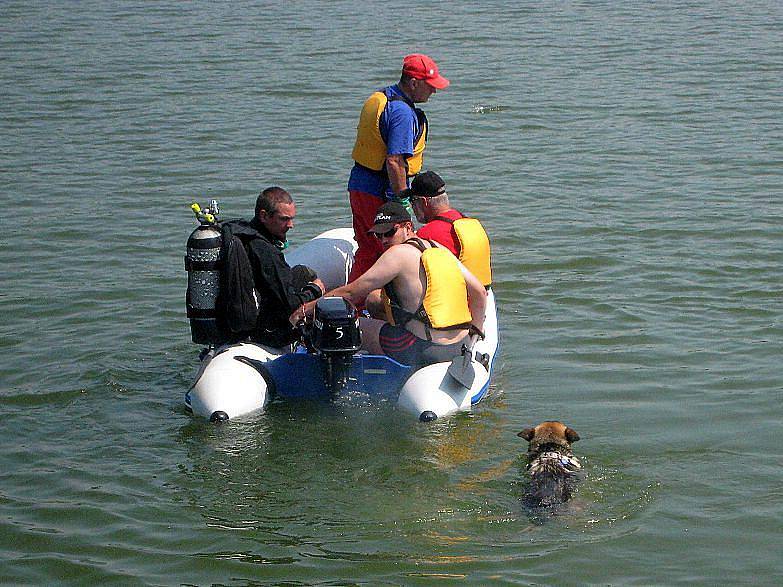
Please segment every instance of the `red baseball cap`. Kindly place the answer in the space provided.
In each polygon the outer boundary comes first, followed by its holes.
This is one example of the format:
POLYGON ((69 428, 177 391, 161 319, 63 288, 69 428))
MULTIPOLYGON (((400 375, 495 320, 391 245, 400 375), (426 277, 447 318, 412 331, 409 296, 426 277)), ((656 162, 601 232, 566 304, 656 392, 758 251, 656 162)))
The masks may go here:
POLYGON ((449 86, 449 80, 439 74, 438 67, 434 60, 428 56, 423 54, 411 54, 404 57, 402 73, 416 79, 423 80, 435 88, 441 90, 449 86))

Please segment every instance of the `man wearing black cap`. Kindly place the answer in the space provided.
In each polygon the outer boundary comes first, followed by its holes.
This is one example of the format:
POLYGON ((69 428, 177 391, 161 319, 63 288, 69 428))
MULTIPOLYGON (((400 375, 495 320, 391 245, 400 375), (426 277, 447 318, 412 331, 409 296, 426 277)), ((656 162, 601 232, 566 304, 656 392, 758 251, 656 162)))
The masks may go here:
MULTIPOLYGON (((410 216, 404 206, 397 202, 389 202, 380 207, 369 232, 381 241, 384 252, 375 264, 360 277, 353 282, 326 293, 330 296, 340 296, 354 303, 365 299, 370 292, 382 288, 387 321, 370 318, 361 318, 362 348, 374 354, 385 354, 405 365, 420 366, 449 360, 459 354, 472 329, 483 330, 487 294, 481 283, 447 249, 416 237, 410 216)), ((306 304, 291 315, 291 322, 295 324, 311 313, 315 302, 306 304)))
POLYGON ((434 240, 449 249, 486 286, 491 285, 490 248, 486 231, 477 219, 467 217, 450 206, 449 198, 443 179, 434 171, 426 171, 415 178, 410 187, 404 193, 410 200, 418 221, 425 224, 416 232, 420 238, 434 240))

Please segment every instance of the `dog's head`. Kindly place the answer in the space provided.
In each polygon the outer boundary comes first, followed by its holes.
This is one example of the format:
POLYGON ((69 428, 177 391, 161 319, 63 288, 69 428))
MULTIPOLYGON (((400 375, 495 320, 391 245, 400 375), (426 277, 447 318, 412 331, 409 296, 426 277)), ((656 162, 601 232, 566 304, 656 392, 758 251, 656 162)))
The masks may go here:
POLYGON ((545 421, 532 428, 525 428, 516 435, 529 442, 529 452, 532 453, 536 452, 541 448, 547 445, 554 445, 569 450, 572 443, 577 441, 581 438, 575 431, 559 421, 545 421))

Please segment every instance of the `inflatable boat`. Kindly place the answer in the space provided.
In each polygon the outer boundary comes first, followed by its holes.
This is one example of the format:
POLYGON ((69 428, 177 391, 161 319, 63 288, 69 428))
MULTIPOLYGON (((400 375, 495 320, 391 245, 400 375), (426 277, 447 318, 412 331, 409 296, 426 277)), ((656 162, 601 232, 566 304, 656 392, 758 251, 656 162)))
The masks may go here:
MULTIPOLYGON (((463 353, 452 361, 413 369, 386 356, 372 355, 359 351, 358 319, 352 306, 340 298, 325 297, 318 301, 311 331, 305 330, 304 342, 291 352, 246 342, 209 349, 204 353, 194 382, 185 395, 186 410, 215 422, 260 412, 271 400, 327 400, 343 394, 363 394, 394 402, 404 411, 423 421, 431 421, 462 410, 469 410, 487 394, 498 347, 497 316, 494 295, 489 287, 487 302, 484 339, 472 338, 470 348, 463 347, 463 353)), ((324 232, 285 255, 290 266, 301 264, 313 268, 329 290, 346 283, 357 247, 351 229, 341 228, 324 232)))

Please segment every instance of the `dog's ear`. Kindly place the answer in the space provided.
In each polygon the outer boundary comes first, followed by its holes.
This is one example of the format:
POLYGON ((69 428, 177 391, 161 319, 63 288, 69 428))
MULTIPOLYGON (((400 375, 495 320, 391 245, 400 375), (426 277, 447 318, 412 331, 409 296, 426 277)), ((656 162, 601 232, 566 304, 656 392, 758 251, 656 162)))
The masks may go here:
POLYGON ((566 439, 570 442, 575 442, 581 439, 577 432, 570 428, 571 427, 566 427, 565 434, 566 439))
POLYGON ((525 428, 516 435, 528 441, 532 440, 534 436, 535 430, 532 428, 525 428))

